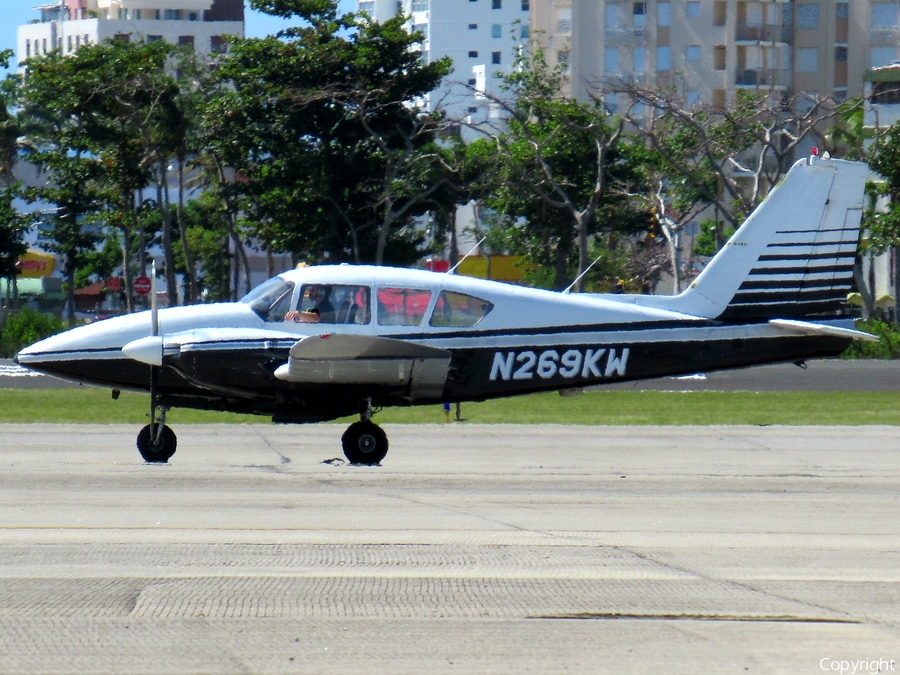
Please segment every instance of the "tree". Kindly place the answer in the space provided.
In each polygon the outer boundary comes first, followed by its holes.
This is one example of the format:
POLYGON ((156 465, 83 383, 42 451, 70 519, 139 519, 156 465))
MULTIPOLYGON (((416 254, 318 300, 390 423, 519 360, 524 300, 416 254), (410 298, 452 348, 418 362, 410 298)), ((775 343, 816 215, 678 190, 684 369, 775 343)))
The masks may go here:
POLYGON ((590 93, 598 101, 615 94, 622 103, 623 115, 638 131, 649 148, 654 151, 666 174, 679 180, 717 209, 720 216, 735 228, 755 208, 787 171, 798 147, 810 136, 821 139, 820 128, 838 113, 838 104, 832 98, 802 94, 774 99, 748 91, 738 91, 733 106, 688 106, 685 95, 675 87, 661 90, 626 81, 613 81, 597 85, 590 93))
MULTIPOLYGON (((14 177, 13 171, 21 152, 29 147, 23 141, 23 118, 15 108, 19 79, 13 75, 6 78, 0 85, 0 148, 0 278, 5 278, 13 289, 13 296, 17 301, 18 295, 16 285, 17 273, 16 262, 28 250, 23 238, 28 227, 25 220, 14 207, 14 200, 22 196, 21 184, 14 177)), ((0 54, 0 67, 7 68, 13 51, 4 49, 0 54)))
POLYGON ((573 251, 577 252, 576 289, 584 292, 586 285, 585 273, 590 263, 591 236, 603 231, 615 243, 616 222, 626 189, 611 190, 611 183, 630 180, 631 168, 623 138, 624 120, 609 113, 599 101, 582 103, 562 95, 565 79, 563 70, 549 68, 542 49, 535 42, 529 50, 520 50, 512 74, 506 76, 506 89, 512 100, 491 96, 491 103, 505 111, 508 132, 495 131, 491 136, 496 155, 502 159, 502 180, 498 192, 487 202, 510 219, 526 218, 523 227, 510 230, 531 256, 539 245, 544 247, 543 261, 551 263, 555 271, 553 286, 560 289, 568 285, 568 259, 573 251))
POLYGON ((379 23, 352 14, 338 15, 336 3, 316 0, 253 0, 252 7, 280 16, 297 18, 303 25, 265 39, 236 41, 218 73, 229 86, 207 107, 204 117, 209 146, 219 162, 240 172, 246 212, 263 226, 256 231, 270 249, 291 251, 305 259, 408 262, 410 249, 404 226, 425 210, 428 199, 437 188, 443 168, 433 141, 444 123, 440 116, 425 113, 417 103, 450 71, 447 59, 425 64, 413 47, 420 37, 405 30, 403 16, 379 23))

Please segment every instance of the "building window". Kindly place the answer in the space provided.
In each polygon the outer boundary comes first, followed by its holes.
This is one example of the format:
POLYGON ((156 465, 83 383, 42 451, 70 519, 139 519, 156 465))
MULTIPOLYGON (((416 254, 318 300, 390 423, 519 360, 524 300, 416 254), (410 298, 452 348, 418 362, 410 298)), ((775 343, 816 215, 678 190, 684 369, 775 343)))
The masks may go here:
POLYGON ((181 20, 181 10, 175 9, 165 9, 164 12, 164 19, 169 20, 181 20))
POLYGON ((26 53, 26 58, 30 57, 31 55, 31 43, 30 39, 25 41, 26 53))
POLYGON ((671 6, 670 2, 659 2, 657 8, 657 14, 658 12, 657 23, 658 27, 669 27, 671 23, 671 6))
POLYGON ((646 2, 635 2, 633 5, 633 26, 637 28, 645 27, 646 23, 646 2))
POLYGON ((872 4, 872 27, 896 27, 898 19, 898 2, 876 2, 872 4))
POLYGON ((557 52, 557 64, 564 66, 568 66, 570 59, 570 52, 567 50, 562 50, 557 52))
POLYGON ((618 15, 618 4, 614 3, 607 3, 605 6, 605 27, 610 28, 615 28, 619 26, 618 15))
POLYGON ((478 108, 473 106, 471 106, 467 108, 467 114, 475 114, 478 112, 478 108))
POLYGON ((723 0, 716 0, 714 4, 714 15, 713 24, 716 26, 726 26, 727 8, 727 3, 723 0))
POLYGON ((428 11, 429 7, 429 0, 413 0, 411 7, 411 12, 419 12, 428 11))
POLYGON ((493 24, 491 31, 491 38, 502 38, 502 24, 493 24))
POLYGON ((227 43, 223 36, 219 35, 213 35, 210 39, 210 51, 215 54, 223 54, 227 52, 227 43))
POLYGON ((797 27, 800 29, 814 30, 819 28, 819 3, 803 3, 797 5, 797 27))
POLYGON ((428 23, 419 23, 417 24, 413 24, 411 28, 412 28, 411 33, 418 33, 422 35, 423 39, 427 39, 427 35, 428 23))
POLYGON ((530 36, 530 26, 526 24, 522 24, 520 28, 520 39, 528 39, 530 36))
POLYGON ((194 35, 184 35, 183 36, 179 36, 178 45, 188 48, 189 50, 193 50, 194 46, 194 35))
POLYGON ((796 71, 803 73, 813 73, 818 72, 818 48, 813 47, 809 48, 798 48, 796 51, 796 71))
POLYGON ((656 67, 657 71, 669 71, 671 68, 671 54, 669 46, 658 46, 656 52, 656 67))
POLYGON ((163 37, 160 35, 147 35, 147 43, 151 43, 163 41, 163 37))
POLYGON ((471 30, 477 30, 478 26, 478 24, 476 23, 472 23, 468 24, 468 29, 471 30))
POLYGON ((468 81, 468 85, 474 87, 477 85, 477 79, 475 78, 469 78, 468 81))
POLYGON ((686 3, 686 17, 700 17, 700 1, 690 1, 686 3))
POLYGON ((604 70, 608 73, 614 73, 619 71, 619 49, 616 47, 607 47, 604 51, 604 70))
POLYGON ((872 47, 872 68, 876 68, 892 64, 897 60, 897 48, 894 46, 885 46, 881 47, 872 47))
POLYGON ((841 62, 846 62, 848 59, 848 50, 846 46, 839 46, 835 48, 835 60, 841 62))
POLYGON ((529 11, 530 9, 530 0, 521 0, 521 10, 524 11, 529 11))
POLYGON ((725 45, 716 45, 714 48, 714 69, 718 71, 722 71, 726 69, 726 58, 727 54, 725 45))
POLYGON ((836 9, 836 18, 841 19, 845 19, 849 18, 849 3, 845 2, 838 2, 835 7, 836 9))
POLYGON ((692 108, 698 105, 700 101, 700 92, 697 90, 688 90, 686 94, 686 104, 688 108, 692 108))
POLYGON ((471 58, 478 58, 478 54, 479 54, 477 50, 470 50, 468 53, 468 57, 471 58))
POLYGON ((196 21, 200 18, 197 12, 190 12, 188 15, 188 20, 191 21, 196 21))
POLYGON ((370 17, 374 16, 375 8, 375 0, 359 0, 358 5, 358 11, 362 13, 368 14, 370 17))
POLYGON ((492 64, 501 64, 501 52, 499 51, 493 51, 492 54, 492 64))
POLYGON ((700 45, 686 45, 685 57, 686 61, 699 61, 701 54, 701 49, 700 45))
POLYGON ((558 15, 557 28, 557 32, 561 34, 571 34, 571 9, 567 8, 559 9, 558 15))
POLYGON ((142 18, 142 10, 140 9, 134 9, 136 10, 132 10, 133 14, 133 19, 137 20, 141 20, 142 18))
POLYGON ((639 73, 646 71, 646 47, 634 47, 632 53, 632 71, 639 73))
POLYGON ((502 9, 502 0, 492 0, 492 9, 502 9))

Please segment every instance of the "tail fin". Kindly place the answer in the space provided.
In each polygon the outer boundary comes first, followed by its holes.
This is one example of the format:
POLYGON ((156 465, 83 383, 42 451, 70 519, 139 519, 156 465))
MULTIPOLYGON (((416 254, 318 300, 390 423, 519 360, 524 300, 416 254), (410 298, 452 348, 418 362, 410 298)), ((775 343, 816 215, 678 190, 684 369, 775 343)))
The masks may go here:
POLYGON ((796 162, 788 173, 739 228, 687 290, 659 305, 671 310, 712 319, 747 321, 777 318, 793 318, 833 312, 843 307, 852 282, 863 204, 865 182, 869 175, 868 165, 862 163, 813 157, 796 162))

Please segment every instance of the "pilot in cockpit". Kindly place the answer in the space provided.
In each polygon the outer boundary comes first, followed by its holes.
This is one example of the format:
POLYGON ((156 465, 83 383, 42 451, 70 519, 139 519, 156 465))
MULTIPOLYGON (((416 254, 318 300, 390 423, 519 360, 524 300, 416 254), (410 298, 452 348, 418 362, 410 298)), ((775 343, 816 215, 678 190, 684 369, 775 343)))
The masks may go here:
POLYGON ((286 321, 330 323, 335 323, 336 319, 335 309, 330 300, 332 289, 329 285, 314 284, 302 290, 301 303, 302 311, 289 311, 285 316, 286 321))

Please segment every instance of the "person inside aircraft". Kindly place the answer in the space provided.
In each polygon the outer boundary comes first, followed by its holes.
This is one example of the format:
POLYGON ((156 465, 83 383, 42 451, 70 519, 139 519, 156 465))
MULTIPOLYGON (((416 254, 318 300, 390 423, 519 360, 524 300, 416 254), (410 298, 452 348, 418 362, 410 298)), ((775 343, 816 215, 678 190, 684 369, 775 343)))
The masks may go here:
POLYGON ((330 300, 332 287, 328 285, 312 284, 302 289, 301 294, 301 305, 304 309, 300 311, 294 311, 288 312, 285 316, 285 321, 299 321, 308 322, 310 321, 303 321, 302 313, 315 309, 318 316, 318 323, 336 323, 336 314, 335 309, 330 300))

